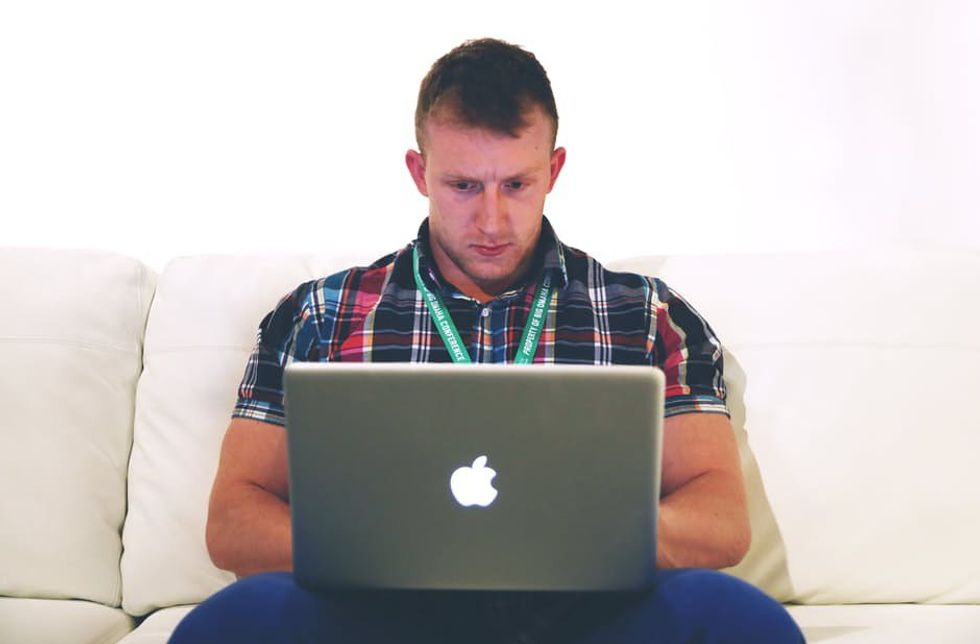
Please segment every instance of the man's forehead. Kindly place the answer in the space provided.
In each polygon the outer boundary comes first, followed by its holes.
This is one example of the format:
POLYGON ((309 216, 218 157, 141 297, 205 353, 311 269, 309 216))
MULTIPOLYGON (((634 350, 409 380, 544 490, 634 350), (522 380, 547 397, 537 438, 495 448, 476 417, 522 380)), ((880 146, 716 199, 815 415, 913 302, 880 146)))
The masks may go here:
POLYGON ((491 171, 495 174, 509 177, 530 174, 544 170, 549 166, 551 154, 550 133, 535 123, 519 132, 519 136, 464 124, 457 121, 443 119, 425 123, 426 133, 423 148, 431 166, 443 176, 471 176, 484 175, 491 171))
POLYGON ((429 139, 433 134, 473 140, 493 140, 505 143, 509 142, 522 143, 526 145, 536 145, 539 138, 550 140, 553 134, 554 125, 540 107, 535 106, 522 114, 524 125, 513 132, 501 131, 477 124, 470 123, 461 117, 457 111, 445 107, 435 109, 425 118, 422 129, 424 138, 429 139))
POLYGON ((546 172, 550 165, 550 155, 539 153, 533 146, 525 145, 518 148, 512 147, 507 151, 501 153, 487 152, 484 148, 450 147, 445 148, 437 147, 430 151, 430 169, 445 178, 471 178, 482 177, 513 178, 546 172))

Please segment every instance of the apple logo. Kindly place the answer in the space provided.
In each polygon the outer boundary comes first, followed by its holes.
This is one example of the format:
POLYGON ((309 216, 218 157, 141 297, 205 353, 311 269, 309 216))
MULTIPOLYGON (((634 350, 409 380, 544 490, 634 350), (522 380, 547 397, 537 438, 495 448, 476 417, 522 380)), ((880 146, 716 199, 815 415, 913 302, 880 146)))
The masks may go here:
POLYGON ((450 487, 455 500, 465 507, 476 505, 487 507, 494 501, 498 492, 490 483, 497 473, 486 465, 488 456, 484 455, 473 460, 472 467, 463 466, 455 470, 451 476, 450 487))

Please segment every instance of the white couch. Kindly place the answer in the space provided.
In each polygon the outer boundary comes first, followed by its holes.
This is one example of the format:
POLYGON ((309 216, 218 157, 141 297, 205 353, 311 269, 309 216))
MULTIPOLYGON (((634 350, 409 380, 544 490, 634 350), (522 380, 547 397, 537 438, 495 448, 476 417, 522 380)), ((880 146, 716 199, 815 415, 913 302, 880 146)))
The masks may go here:
MULTIPOLYGON (((812 643, 980 643, 980 421, 974 404, 980 391, 980 252, 905 248, 860 252, 648 258, 609 264, 660 276, 689 300, 708 320, 726 348, 726 383, 750 492, 754 540, 748 557, 733 571, 786 603, 812 643)), ((344 267, 340 256, 204 256, 176 258, 158 275, 134 259, 101 252, 0 248, 0 642, 161 644, 190 608, 234 579, 210 563, 203 540, 207 500, 222 437, 260 318, 301 281, 344 267)))

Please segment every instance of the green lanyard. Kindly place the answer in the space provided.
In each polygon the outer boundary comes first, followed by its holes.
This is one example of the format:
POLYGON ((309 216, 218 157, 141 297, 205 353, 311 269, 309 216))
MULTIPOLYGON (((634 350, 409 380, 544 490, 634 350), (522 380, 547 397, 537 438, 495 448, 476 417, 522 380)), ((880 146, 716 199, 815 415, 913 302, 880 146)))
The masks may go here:
MULTIPOLYGON (((444 303, 438 294, 429 290, 422 281, 419 269, 419 257, 418 250, 416 247, 413 251, 413 266, 415 282, 424 299, 438 331, 454 363, 471 363, 470 357, 448 312, 444 303)), ((546 270, 535 291, 530 315, 525 327, 515 360, 515 364, 528 364, 532 362, 537 349, 544 324, 546 310, 551 300, 552 288, 551 272, 546 270)))

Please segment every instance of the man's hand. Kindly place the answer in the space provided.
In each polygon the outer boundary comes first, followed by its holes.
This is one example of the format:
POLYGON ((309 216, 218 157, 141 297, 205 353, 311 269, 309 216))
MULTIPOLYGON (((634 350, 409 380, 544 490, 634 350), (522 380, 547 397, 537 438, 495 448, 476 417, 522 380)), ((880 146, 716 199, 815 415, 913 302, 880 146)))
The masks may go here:
POLYGON ((659 568, 701 567, 717 569, 735 565, 746 555, 751 539, 745 489, 733 430, 727 416, 715 413, 685 413, 665 419, 664 424, 661 496, 658 525, 657 564, 659 568))
POLYGON ((206 533, 206 541, 210 556, 217 567, 234 572, 239 577, 266 571, 292 570, 292 541, 290 520, 286 439, 285 429, 277 425, 236 417, 231 421, 223 440, 219 465, 211 493, 206 533))

